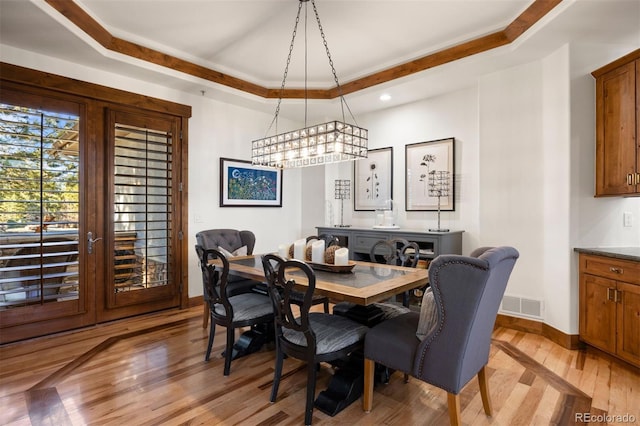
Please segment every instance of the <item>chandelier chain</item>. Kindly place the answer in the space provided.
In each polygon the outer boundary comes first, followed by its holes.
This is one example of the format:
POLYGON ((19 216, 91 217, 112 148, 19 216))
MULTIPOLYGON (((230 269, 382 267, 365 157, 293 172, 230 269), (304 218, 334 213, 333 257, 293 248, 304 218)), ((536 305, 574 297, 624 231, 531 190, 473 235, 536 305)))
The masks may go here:
POLYGON ((302 2, 300 1, 297 13, 294 26, 291 40, 285 68, 281 85, 280 90, 280 95, 277 104, 274 117, 266 133, 268 135, 275 122, 276 127, 275 131, 277 134, 278 120, 282 100, 284 95, 284 90, 289 68, 291 61, 292 53, 294 48, 295 40, 297 33, 297 29, 300 19, 300 14, 302 6, 302 2))
POLYGON ((343 121, 345 121, 344 107, 346 106, 349 113, 355 124, 357 125, 357 122, 354 116, 345 100, 342 92, 342 88, 339 82, 337 74, 328 45, 324 32, 320 19, 318 11, 314 0, 311 0, 315 15, 318 26, 322 40, 329 62, 334 79, 335 84, 338 91, 341 103, 342 117, 343 121))
MULTIPOLYGON (((297 29, 300 21, 300 15, 303 3, 307 3, 309 0, 300 0, 299 3, 292 35, 280 90, 280 95, 278 99, 273 119, 265 133, 265 137, 268 135, 275 124, 275 133, 277 134, 279 114, 284 94, 285 87, 294 47, 297 33, 297 29)), ((324 32, 316 5, 314 0, 310 0, 313 7, 314 12, 322 40, 328 59, 331 70, 340 100, 342 117, 343 123, 345 120, 345 106, 355 125, 358 125, 357 121, 345 99, 342 90, 324 32)), ((305 8, 305 85, 304 89, 305 97, 305 128, 307 124, 307 52, 307 22, 306 5, 305 8)))

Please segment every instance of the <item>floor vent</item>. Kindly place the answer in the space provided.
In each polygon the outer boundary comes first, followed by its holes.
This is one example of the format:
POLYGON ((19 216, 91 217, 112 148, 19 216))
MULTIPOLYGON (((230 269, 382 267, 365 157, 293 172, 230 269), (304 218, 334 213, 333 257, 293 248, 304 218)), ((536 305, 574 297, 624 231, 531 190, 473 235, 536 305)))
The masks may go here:
POLYGON ((508 314, 510 313, 533 318, 542 319, 542 312, 543 302, 539 300, 523 298, 515 296, 508 296, 506 295, 503 297, 500 311, 508 314))

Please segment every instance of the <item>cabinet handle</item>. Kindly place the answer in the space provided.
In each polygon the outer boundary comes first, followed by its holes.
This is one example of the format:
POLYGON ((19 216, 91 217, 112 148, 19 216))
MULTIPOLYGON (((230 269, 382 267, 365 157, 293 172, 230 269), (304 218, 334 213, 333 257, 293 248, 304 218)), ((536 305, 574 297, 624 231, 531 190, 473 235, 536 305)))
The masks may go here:
POLYGON ((640 185, 640 173, 636 173, 635 176, 635 183, 636 185, 640 185))
POLYGON ((623 272, 624 272, 622 268, 610 267, 610 272, 612 272, 618 274, 623 274, 623 272))
POLYGON ((614 301, 615 303, 615 292, 616 292, 615 288, 607 288, 607 300, 610 301, 614 301))
POLYGON ((633 181, 634 179, 633 174, 629 173, 631 174, 627 174, 627 184, 629 185, 633 185, 633 181))
POLYGON ((617 303, 621 303, 622 301, 622 291, 618 290, 615 290, 614 293, 614 302, 617 303))

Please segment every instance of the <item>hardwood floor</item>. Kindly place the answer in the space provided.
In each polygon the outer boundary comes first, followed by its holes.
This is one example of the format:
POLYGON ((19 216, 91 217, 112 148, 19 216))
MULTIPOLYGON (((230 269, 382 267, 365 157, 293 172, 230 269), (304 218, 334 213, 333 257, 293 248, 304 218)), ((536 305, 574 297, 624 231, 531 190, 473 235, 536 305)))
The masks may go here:
MULTIPOLYGON (((232 362, 230 376, 223 377, 224 328, 218 327, 211 362, 203 362, 208 332, 202 328, 202 307, 195 307, 187 310, 163 312, 0 347, 0 423, 7 425, 72 425, 95 424, 107 425, 208 424, 239 425, 302 425, 306 375, 303 363, 290 359, 285 360, 278 401, 270 405, 269 396, 273 374, 274 352, 267 349, 232 362)), ((565 349, 540 336, 499 327, 495 332, 487 371, 494 413, 491 418, 485 416, 476 379, 472 380, 461 393, 462 421, 468 425, 556 425, 583 424, 575 416, 588 413, 605 420, 589 424, 640 424, 640 371, 626 364, 591 351, 573 351, 565 349)), ((333 418, 314 409, 314 425, 448 425, 447 397, 444 391, 413 379, 405 384, 402 374, 394 373, 388 385, 378 385, 374 391, 373 410, 368 414, 363 412, 360 399, 333 418)), ((318 374, 318 391, 326 387, 333 369, 324 364, 318 374)))

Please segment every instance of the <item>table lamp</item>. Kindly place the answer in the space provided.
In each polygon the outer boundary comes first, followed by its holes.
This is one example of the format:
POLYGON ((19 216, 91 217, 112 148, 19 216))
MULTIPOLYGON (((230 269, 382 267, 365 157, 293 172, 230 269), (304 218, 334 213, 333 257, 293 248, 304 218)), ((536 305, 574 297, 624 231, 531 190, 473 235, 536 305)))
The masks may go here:
POLYGON ((450 175, 449 171, 437 171, 436 170, 429 172, 428 191, 429 197, 437 197, 438 201, 438 221, 436 229, 428 229, 432 232, 448 232, 450 229, 442 229, 440 224, 441 214, 441 197, 448 197, 449 193, 450 181, 449 177, 450 175))
POLYGON ((334 225, 337 227, 348 227, 351 225, 346 225, 343 223, 344 207, 344 199, 350 199, 350 186, 351 180, 346 180, 336 179, 335 182, 335 187, 334 198, 337 200, 341 200, 341 206, 340 213, 341 219, 339 225, 334 225))

